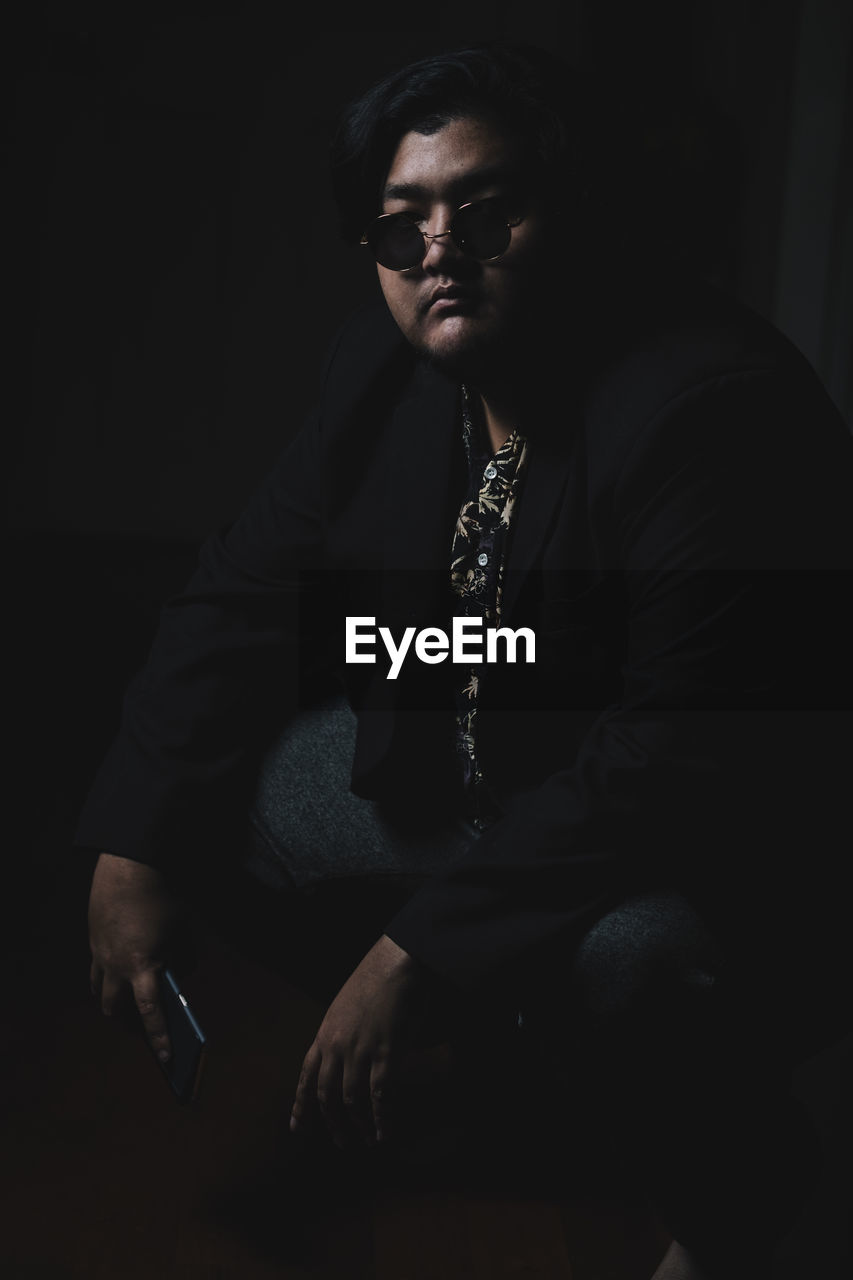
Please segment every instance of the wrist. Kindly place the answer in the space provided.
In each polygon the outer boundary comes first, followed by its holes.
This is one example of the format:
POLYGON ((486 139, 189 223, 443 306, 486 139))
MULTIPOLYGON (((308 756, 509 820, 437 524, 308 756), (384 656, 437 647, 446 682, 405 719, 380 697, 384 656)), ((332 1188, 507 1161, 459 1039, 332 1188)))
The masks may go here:
POLYGON ((120 892, 125 889, 135 893, 140 891, 161 892, 167 887, 163 873, 156 867, 118 855, 102 852, 95 867, 93 880, 93 884, 109 886, 111 891, 120 892))
POLYGON ((386 934, 382 934, 376 945, 376 947, 383 959, 387 961, 394 969, 404 973, 415 973, 420 967, 415 959, 386 934))

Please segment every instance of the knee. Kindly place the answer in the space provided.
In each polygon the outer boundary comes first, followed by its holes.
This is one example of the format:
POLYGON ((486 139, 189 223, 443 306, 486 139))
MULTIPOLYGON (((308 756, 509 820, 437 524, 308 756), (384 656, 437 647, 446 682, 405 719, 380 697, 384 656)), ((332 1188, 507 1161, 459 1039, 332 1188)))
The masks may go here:
POLYGON ((688 902, 678 892, 661 890, 629 898, 600 919, 582 940, 573 960, 572 985, 577 999, 596 1025, 612 1028, 639 1017, 647 1021, 656 1009, 664 1018, 689 1006, 702 1005, 715 986, 721 963, 720 948, 709 929, 688 902))

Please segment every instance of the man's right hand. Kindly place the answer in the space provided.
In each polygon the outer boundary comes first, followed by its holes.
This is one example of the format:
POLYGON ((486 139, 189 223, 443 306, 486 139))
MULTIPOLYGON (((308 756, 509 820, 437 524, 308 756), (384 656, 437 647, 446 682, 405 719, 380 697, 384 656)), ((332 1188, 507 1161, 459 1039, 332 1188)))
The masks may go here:
POLYGON ((169 950, 182 914, 178 901, 170 891, 163 876, 156 868, 103 852, 95 867, 89 899, 89 934, 92 959, 90 978, 93 994, 100 996, 102 1012, 109 1016, 115 1012, 127 987, 131 988, 149 1043, 162 1061, 167 1060, 171 1052, 159 991, 158 973, 167 966, 169 950))

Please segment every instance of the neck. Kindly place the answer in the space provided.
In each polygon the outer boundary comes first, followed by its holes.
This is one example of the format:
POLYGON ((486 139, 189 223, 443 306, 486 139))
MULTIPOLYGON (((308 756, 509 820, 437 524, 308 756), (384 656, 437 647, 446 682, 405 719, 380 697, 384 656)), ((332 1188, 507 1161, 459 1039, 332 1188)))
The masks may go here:
POLYGON ((541 360, 541 352, 526 359, 516 360, 506 369, 474 381, 471 385, 482 406, 484 424, 490 442, 495 452, 504 444, 513 431, 519 430, 526 436, 543 403, 550 401, 556 388, 552 386, 552 372, 554 365, 541 360))
POLYGON ((553 406, 562 396, 567 375, 566 358, 572 347, 566 339, 564 326, 553 325, 545 331, 531 332, 516 340, 495 359, 482 363, 476 372, 470 370, 468 384, 481 402, 485 426, 491 446, 497 451, 516 428, 527 436, 546 406, 553 406))
POLYGON ((479 395, 482 406, 486 431, 494 453, 504 444, 511 434, 518 427, 522 409, 520 395, 498 391, 480 391, 479 395))

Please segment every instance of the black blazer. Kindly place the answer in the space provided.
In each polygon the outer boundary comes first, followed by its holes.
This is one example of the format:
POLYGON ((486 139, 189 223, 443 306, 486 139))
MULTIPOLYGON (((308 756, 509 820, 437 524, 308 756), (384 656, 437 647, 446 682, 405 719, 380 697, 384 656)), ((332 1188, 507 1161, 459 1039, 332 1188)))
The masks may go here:
MULTIPOLYGON (((536 665, 500 664, 483 669, 478 713, 483 770, 504 817, 446 874, 418 893, 388 926, 390 937, 450 981, 473 990, 504 982, 573 938, 621 895, 658 880, 678 883, 708 909, 739 920, 810 858, 831 867, 838 845, 837 803, 846 765, 846 610, 852 542, 853 442, 804 359, 768 324, 710 291, 670 290, 658 297, 640 289, 586 317, 583 332, 565 336, 564 385, 553 404, 531 398, 529 468, 507 555, 502 623, 535 630, 536 665)), ((409 657, 397 682, 386 680, 384 666, 344 666, 344 617, 373 616, 398 636, 405 626, 449 626, 449 544, 464 485, 458 387, 415 356, 379 302, 361 310, 339 334, 327 363, 320 405, 238 522, 205 544, 194 580, 167 608, 149 662, 127 694, 121 732, 100 772, 80 821, 77 843, 197 874, 216 849, 235 841, 260 753, 290 711, 340 676, 360 717, 352 789, 434 811, 440 796, 453 803, 448 664, 428 667, 409 657)))

